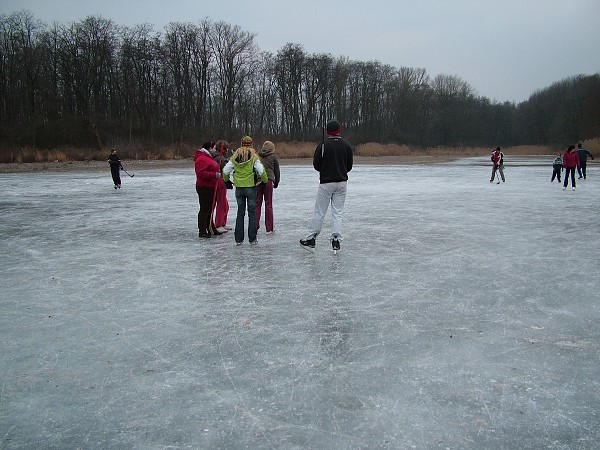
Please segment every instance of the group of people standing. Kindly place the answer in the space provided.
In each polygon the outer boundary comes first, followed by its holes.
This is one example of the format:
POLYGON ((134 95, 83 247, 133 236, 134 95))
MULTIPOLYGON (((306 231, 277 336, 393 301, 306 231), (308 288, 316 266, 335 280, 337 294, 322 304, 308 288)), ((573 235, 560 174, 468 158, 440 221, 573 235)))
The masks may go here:
MULTIPOLYGON (((280 180, 279 160, 275 154, 275 145, 270 141, 265 141, 258 153, 253 147, 253 139, 249 136, 243 136, 240 147, 232 153, 226 141, 206 142, 195 154, 196 189, 199 198, 200 208, 198 215, 199 238, 207 238, 225 233, 230 229, 226 226, 227 213, 229 209, 227 201, 227 189, 235 189, 237 212, 234 235, 236 244, 241 246, 245 237, 245 216, 247 211, 248 219, 247 233, 250 244, 256 244, 263 202, 265 206, 265 222, 266 234, 275 232, 273 213, 273 190, 278 187, 280 180), (211 216, 216 207, 214 223, 211 216)), ((301 246, 310 250, 314 249, 316 238, 320 233, 327 211, 331 204, 332 226, 330 241, 334 252, 340 249, 342 238, 342 218, 347 188, 348 172, 352 171, 353 157, 351 145, 341 137, 341 124, 336 120, 330 120, 326 126, 327 137, 315 150, 313 157, 313 168, 321 174, 313 216, 307 235, 299 241, 301 246)))
MULTIPOLYGON (((233 229, 227 225, 229 209, 227 190, 235 189, 237 212, 234 235, 236 244, 241 246, 245 237, 245 215, 249 215, 247 233, 250 244, 256 244, 263 203, 265 208, 264 219, 266 234, 275 233, 273 203, 273 191, 278 187, 280 180, 280 167, 273 142, 265 141, 259 151, 254 150, 251 136, 243 136, 239 147, 234 152, 227 141, 207 142, 195 151, 194 160, 196 179, 196 190, 199 200, 198 225, 199 237, 204 239, 224 234, 233 229)), ((347 188, 348 172, 352 171, 353 157, 351 145, 341 137, 341 124, 336 120, 330 120, 323 131, 323 141, 315 150, 313 157, 313 168, 321 174, 313 216, 307 235, 300 241, 301 247, 314 250, 316 238, 320 233, 327 212, 331 204, 332 226, 330 241, 334 252, 340 249, 342 238, 342 218, 347 188)), ((120 172, 123 168, 121 161, 113 148, 108 159, 115 188, 121 188, 120 172)))
POLYGON ((253 148, 253 139, 249 136, 243 136, 240 147, 233 151, 227 141, 206 142, 195 153, 196 190, 199 198, 198 226, 200 238, 208 238, 228 232, 232 228, 227 226, 227 217, 229 210, 227 190, 235 188, 235 195, 237 206, 237 213, 234 234, 236 244, 241 246, 245 236, 245 216, 248 212, 248 239, 251 244, 256 244, 263 202, 265 206, 265 226, 267 234, 275 232, 273 213, 273 190, 277 188, 280 180, 279 161, 275 153, 275 145, 270 141, 266 141, 258 152, 253 148))
POLYGON ((561 173, 564 168, 565 172, 563 190, 566 190, 568 186, 569 178, 570 176, 571 180, 572 191, 576 189, 575 172, 576 168, 578 172, 578 179, 587 179, 587 160, 588 156, 593 160, 594 158, 591 152, 587 149, 583 147, 581 142, 579 142, 576 149, 575 145, 570 145, 565 153, 563 154, 558 153, 552 164, 553 170, 551 178, 551 183, 556 178, 560 184, 561 182, 561 173))

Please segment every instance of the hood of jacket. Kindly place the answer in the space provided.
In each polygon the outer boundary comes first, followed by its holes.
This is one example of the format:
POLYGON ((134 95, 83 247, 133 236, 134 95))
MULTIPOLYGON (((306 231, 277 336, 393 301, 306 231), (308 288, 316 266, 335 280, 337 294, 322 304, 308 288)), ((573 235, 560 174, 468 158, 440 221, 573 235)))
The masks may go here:
POLYGON ((262 148, 258 153, 259 157, 265 157, 273 154, 275 150, 275 148, 274 144, 270 141, 265 141, 262 148))
POLYGON ((274 153, 273 150, 264 148, 262 148, 258 153, 259 156, 262 157, 266 157, 271 155, 274 153))
POLYGON ((209 157, 211 157, 211 155, 209 151, 202 148, 198 149, 196 149, 194 156, 194 161, 196 161, 199 157, 203 155, 203 154, 209 157))

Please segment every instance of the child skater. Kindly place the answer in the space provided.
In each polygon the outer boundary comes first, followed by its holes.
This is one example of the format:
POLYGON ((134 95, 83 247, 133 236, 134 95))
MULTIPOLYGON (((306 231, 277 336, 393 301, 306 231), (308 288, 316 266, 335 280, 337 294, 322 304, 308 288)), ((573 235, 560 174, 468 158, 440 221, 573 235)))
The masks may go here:
POLYGON ((556 157, 553 161, 552 168, 553 166, 553 171, 551 179, 552 183, 556 177, 559 184, 561 183, 562 159, 561 155, 559 152, 556 157))

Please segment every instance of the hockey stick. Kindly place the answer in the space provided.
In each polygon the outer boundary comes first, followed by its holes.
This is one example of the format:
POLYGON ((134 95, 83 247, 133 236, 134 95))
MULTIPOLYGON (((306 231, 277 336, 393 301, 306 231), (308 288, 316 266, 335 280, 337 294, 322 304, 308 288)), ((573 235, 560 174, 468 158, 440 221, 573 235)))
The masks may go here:
POLYGON ((324 155, 325 134, 326 125, 325 118, 325 111, 323 111, 322 124, 322 136, 321 153, 321 157, 325 156, 324 155))
POLYGON ((135 174, 130 174, 124 169, 122 169, 127 175, 133 178, 135 174))

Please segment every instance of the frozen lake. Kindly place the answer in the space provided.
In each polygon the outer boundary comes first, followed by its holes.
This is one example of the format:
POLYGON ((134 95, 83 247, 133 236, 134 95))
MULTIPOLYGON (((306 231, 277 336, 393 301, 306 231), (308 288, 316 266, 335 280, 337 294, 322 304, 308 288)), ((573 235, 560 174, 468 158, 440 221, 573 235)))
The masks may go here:
MULTIPOLYGON (((282 180, 274 195, 276 233, 267 236, 261 223, 258 246, 235 246, 233 232, 208 240, 197 239, 198 203, 193 168, 138 171, 132 179, 123 174, 123 188, 115 192, 109 172, 1 174, 0 271, 0 448, 205 448, 209 449, 488 448, 597 448, 600 437, 600 234, 600 171, 592 164, 574 192, 551 182, 551 158, 513 160, 507 155, 506 184, 491 184, 488 158, 469 158, 441 165, 356 166, 350 174, 341 252, 334 256, 327 238, 331 225, 329 213, 313 254, 299 247, 312 215, 319 175, 309 166, 282 166, 282 180)), ((231 190, 229 224, 234 225, 237 205, 231 190)))

